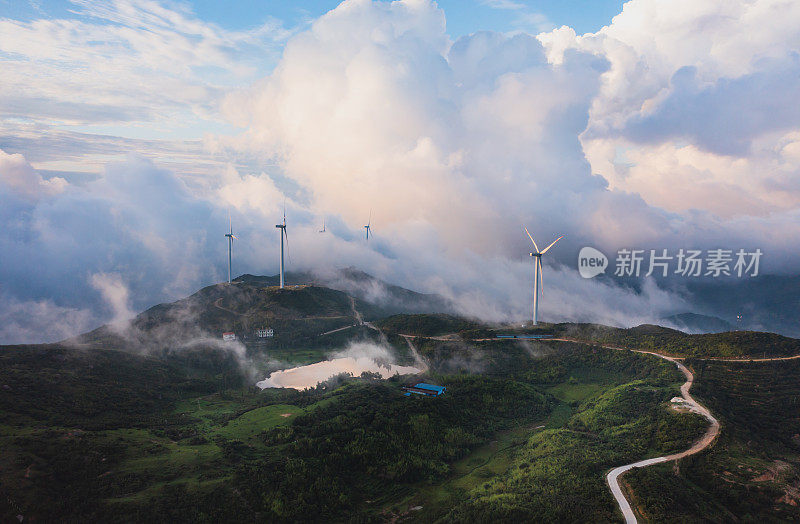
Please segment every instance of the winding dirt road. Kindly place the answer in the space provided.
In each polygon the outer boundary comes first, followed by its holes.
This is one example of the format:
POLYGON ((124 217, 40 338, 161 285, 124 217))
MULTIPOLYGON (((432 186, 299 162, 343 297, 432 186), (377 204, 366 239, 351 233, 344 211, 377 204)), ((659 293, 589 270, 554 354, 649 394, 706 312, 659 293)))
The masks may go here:
MULTIPOLYGON (((674 363, 677 367, 686 377, 686 381, 680 388, 681 394, 686 406, 693 412, 701 415, 708 420, 710 424, 705 434, 688 449, 682 452, 664 456, 647 459, 614 468, 606 476, 607 483, 618 504, 627 524, 634 524, 638 522, 635 514, 630 504, 626 498, 619 484, 619 477, 631 469, 650 466, 656 464, 678 460, 697 453, 707 448, 718 436, 720 432, 720 423, 707 408, 696 401, 689 392, 694 380, 693 374, 681 361, 684 357, 673 357, 650 351, 611 346, 601 346, 607 349, 632 352, 652 355, 674 363)), ((714 357, 698 358, 696 360, 709 360, 729 362, 764 362, 800 359, 800 355, 793 355, 784 357, 746 358, 735 359, 714 357)), ((458 336, 450 335, 443 336, 420 336, 419 338, 441 341, 451 341, 458 340, 458 336)), ((593 342, 567 338, 552 338, 541 340, 541 342, 553 341, 572 342, 583 344, 591 344, 593 342)), ((418 336, 406 334, 399 334, 412 347, 411 339, 418 336)), ((473 341, 498 340, 495 338, 473 339, 473 341)), ((505 340, 518 340, 516 339, 501 339, 505 340)))
POLYGON ((630 350, 636 352, 650 354, 672 362, 683 372, 687 380, 681 387, 681 393, 686 405, 690 410, 703 416, 710 422, 710 426, 704 435, 688 450, 675 454, 647 459, 614 468, 606 476, 607 483, 621 510, 627 524, 634 524, 638 522, 634 512, 624 494, 619 483, 619 477, 630 469, 649 466, 655 464, 677 460, 698 453, 710 445, 718 436, 720 429, 720 425, 718 421, 709 410, 700 404, 690 395, 689 390, 693 383, 693 375, 689 369, 675 359, 653 352, 630 350))
MULTIPOLYGON (((635 514, 630 504, 626 498, 619 484, 619 477, 631 469, 677 460, 697 453, 708 447, 717 437, 720 431, 720 424, 707 408, 698 403, 689 393, 694 379, 692 372, 677 358, 664 355, 655 352, 610 346, 601 346, 607 349, 633 352, 652 355, 674 363, 687 379, 680 389, 682 397, 690 411, 700 414, 709 421, 710 425, 705 434, 687 450, 675 454, 647 459, 614 468, 607 474, 606 479, 609 487, 618 504, 627 524, 634 524, 638 522, 635 514)), ((799 355, 790 357, 781 357, 769 359, 748 359, 740 361, 788 360, 800 357, 799 355)), ((562 338, 552 338, 546 340, 567 342, 588 343, 585 341, 562 338)), ((420 337, 438 340, 452 340, 445 337, 420 337)), ((411 335, 401 335, 408 341, 411 335)))

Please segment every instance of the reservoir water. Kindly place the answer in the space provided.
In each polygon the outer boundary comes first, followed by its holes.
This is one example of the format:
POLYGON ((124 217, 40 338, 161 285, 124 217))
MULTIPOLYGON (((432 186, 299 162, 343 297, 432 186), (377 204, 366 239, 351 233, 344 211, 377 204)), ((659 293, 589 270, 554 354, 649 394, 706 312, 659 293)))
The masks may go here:
POLYGON ((292 388, 300 390, 314 387, 319 383, 341 373, 348 373, 358 377, 362 372, 367 371, 380 374, 384 379, 397 374, 415 374, 423 371, 416 367, 381 363, 368 356, 360 356, 356 357, 348 356, 273 372, 265 379, 256 383, 259 388, 292 388))

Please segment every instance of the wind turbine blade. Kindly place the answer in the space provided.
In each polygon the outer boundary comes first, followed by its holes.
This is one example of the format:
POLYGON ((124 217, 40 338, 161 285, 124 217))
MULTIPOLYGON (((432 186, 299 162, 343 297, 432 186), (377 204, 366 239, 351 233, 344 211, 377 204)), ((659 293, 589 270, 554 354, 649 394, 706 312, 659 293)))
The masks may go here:
POLYGON ((527 228, 528 227, 524 226, 526 232, 533 244, 537 252, 539 251, 538 247, 535 242, 535 241, 532 236, 527 229, 527 228))
POLYGON ((555 240, 541 252, 543 254, 547 252, 550 248, 562 238, 563 238, 563 235, 562 235, 555 240))
POLYGON ((538 270, 538 274, 540 282, 540 294, 543 295, 543 275, 542 268, 541 257, 535 257, 537 258, 538 270))
POLYGON ((288 260, 289 258, 290 263, 294 263, 289 249, 288 234, 287 229, 283 227, 283 233, 286 243, 286 253, 288 260))
POLYGON ((237 239, 238 241, 238 237, 234 235, 232 235, 230 236, 234 239, 237 239))

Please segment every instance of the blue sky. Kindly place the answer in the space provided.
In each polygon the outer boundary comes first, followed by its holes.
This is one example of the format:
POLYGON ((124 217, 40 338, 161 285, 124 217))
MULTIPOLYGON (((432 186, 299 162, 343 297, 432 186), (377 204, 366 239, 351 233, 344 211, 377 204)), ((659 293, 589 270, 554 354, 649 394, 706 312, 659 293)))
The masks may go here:
MULTIPOLYGON (((437 5, 445 11, 448 34, 452 40, 479 31, 493 31, 506 33, 525 32, 534 34, 565 25, 572 27, 578 33, 593 32, 610 23, 614 15, 620 12, 623 2, 619 0, 573 1, 539 0, 440 0, 437 5)), ((198 0, 191 2, 165 2, 164 5, 227 31, 247 31, 268 24, 278 25, 292 32, 300 31, 312 21, 337 6, 340 0, 254 1, 223 2, 212 0, 198 0)), ((123 137, 131 139, 200 139, 205 133, 233 133, 236 129, 217 119, 200 117, 196 114, 186 112, 179 118, 164 122, 156 127, 140 123, 68 123, 70 131, 123 137)), ((102 24, 111 22, 84 14, 91 2, 60 0, 0 0, 0 17, 22 22, 46 19, 70 19, 102 24)), ((243 57, 253 50, 258 55, 251 60, 257 71, 247 79, 228 76, 223 68, 196 68, 205 78, 218 84, 239 85, 269 73, 279 57, 280 49, 286 41, 280 40, 275 42, 272 55, 262 56, 262 49, 245 48, 239 51, 243 57)), ((66 128, 64 124, 55 123, 57 127, 66 128)))
MULTIPOLYGON (((621 11, 624 2, 620 0, 442 0, 437 2, 447 15, 448 32, 452 38, 482 30, 506 32, 534 28, 531 22, 526 19, 526 15, 542 14, 553 26, 569 25, 579 33, 593 32, 610 23, 613 17, 621 11)), ((215 23, 229 30, 243 30, 262 24, 270 17, 281 20, 290 28, 314 19, 337 6, 339 2, 335 0, 261 0, 241 0, 226 2, 215 0, 198 0, 183 3, 201 19, 215 23)), ((62 0, 27 1, 21 0, 0 0, 0 16, 21 20, 29 20, 42 17, 69 17, 76 6, 70 2, 62 0)))

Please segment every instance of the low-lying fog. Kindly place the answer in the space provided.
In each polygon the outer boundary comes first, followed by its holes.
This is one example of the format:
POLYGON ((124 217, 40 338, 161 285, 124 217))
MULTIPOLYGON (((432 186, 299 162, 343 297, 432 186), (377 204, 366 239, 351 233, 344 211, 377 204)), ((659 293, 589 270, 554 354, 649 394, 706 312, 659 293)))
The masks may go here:
POLYGON ((273 372, 263 380, 256 383, 259 388, 292 388, 300 390, 314 387, 319 383, 339 374, 346 373, 358 376, 366 371, 379 374, 384 378, 399 374, 415 374, 422 371, 420 367, 398 365, 388 349, 371 343, 362 342, 351 344, 346 350, 332 355, 328 360, 316 363, 273 372))

